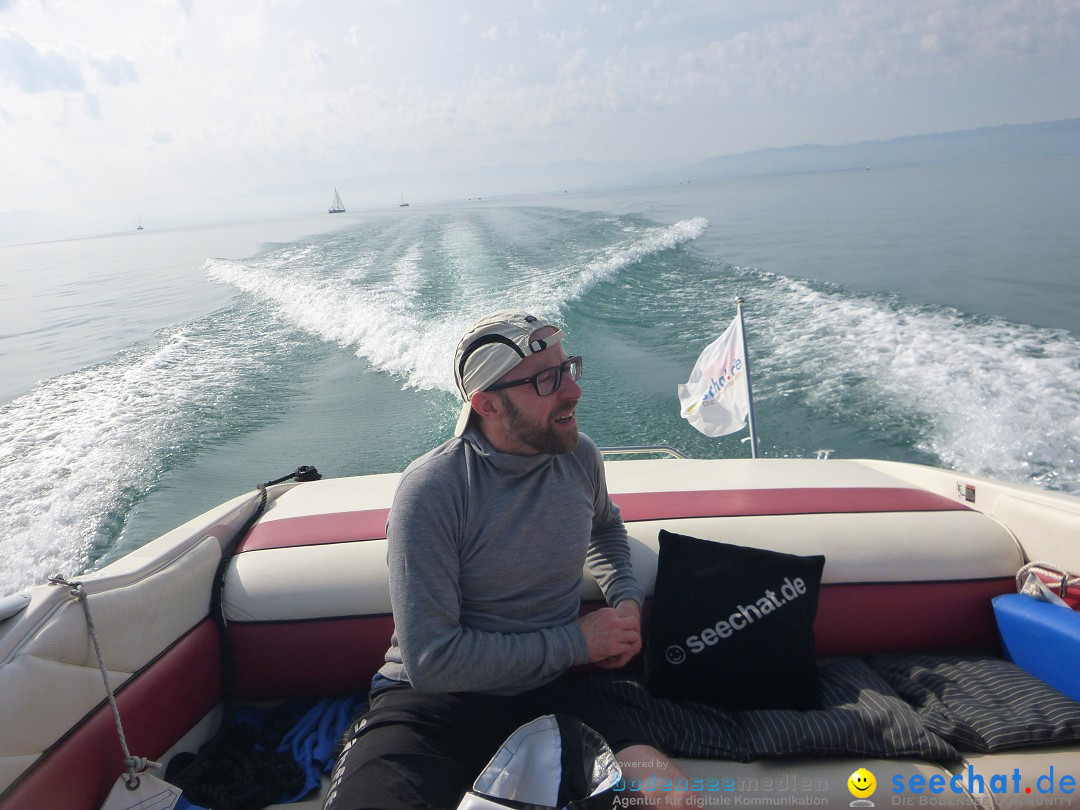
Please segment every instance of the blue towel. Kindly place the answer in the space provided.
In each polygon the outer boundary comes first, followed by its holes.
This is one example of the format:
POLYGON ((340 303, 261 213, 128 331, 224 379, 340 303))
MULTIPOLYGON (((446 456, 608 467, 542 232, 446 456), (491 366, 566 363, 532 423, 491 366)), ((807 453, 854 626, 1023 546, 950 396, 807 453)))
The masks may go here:
MULTIPOLYGON (((291 756, 305 773, 305 784, 297 793, 280 797, 276 803, 283 804, 300 801, 320 785, 322 774, 331 771, 335 763, 334 752, 351 720, 367 706, 366 695, 355 695, 342 698, 324 699, 304 710, 305 704, 296 703, 284 708, 296 710, 301 716, 281 740, 276 750, 291 756)), ((269 714, 268 710, 240 707, 233 720, 259 728, 269 714)), ((182 795, 174 810, 208 810, 190 803, 182 795)))
POLYGON ((289 803, 298 801, 320 785, 322 774, 331 771, 335 763, 334 750, 340 741, 349 723, 368 704, 365 694, 341 698, 321 700, 308 710, 283 738, 277 750, 291 755, 304 771, 306 775, 305 785, 297 794, 279 799, 279 803, 289 803))

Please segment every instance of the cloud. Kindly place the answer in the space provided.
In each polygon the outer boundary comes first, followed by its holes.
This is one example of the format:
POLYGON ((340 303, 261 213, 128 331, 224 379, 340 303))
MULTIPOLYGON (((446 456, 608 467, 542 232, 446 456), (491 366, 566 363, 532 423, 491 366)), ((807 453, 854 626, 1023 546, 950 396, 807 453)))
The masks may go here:
POLYGON ((852 0, 824 9, 817 7, 798 16, 764 22, 713 41, 681 58, 688 80, 724 95, 761 93, 786 95, 828 93, 858 89, 874 93, 886 84, 913 79, 940 80, 961 71, 978 71, 978 64, 1011 60, 1022 61, 1037 52, 1060 51, 1080 45, 1077 14, 1055 0, 1034 0, 1020 4, 1011 0, 914 0, 900 4, 884 4, 876 0, 852 0))
POLYGON ((0 29, 0 78, 13 82, 26 93, 43 93, 52 91, 67 92, 81 92, 86 88, 82 72, 76 63, 55 49, 36 46, 17 32, 10 29, 0 29))
POLYGON ((480 38, 495 42, 499 40, 499 24, 493 23, 485 30, 479 33, 480 38))
POLYGON ((503 24, 493 23, 478 34, 480 38, 494 43, 514 38, 518 33, 520 25, 515 21, 503 24))
POLYGON ((562 48, 581 41, 585 38, 586 31, 579 21, 573 30, 564 29, 556 32, 552 31, 540 31, 537 36, 539 44, 543 47, 551 47, 562 48))
POLYGON ((272 37, 272 23, 268 10, 252 7, 249 13, 237 13, 219 17, 215 20, 218 37, 222 46, 227 50, 246 51, 256 49, 272 37))
POLYGON ((305 67, 316 67, 324 65, 331 61, 333 55, 330 51, 321 45, 311 40, 305 40, 298 45, 289 47, 289 52, 293 61, 305 67))
POLYGON ((632 31, 636 33, 641 33, 648 30, 654 26, 653 18, 649 9, 644 9, 632 25, 622 25, 619 29, 619 34, 624 34, 632 31))
POLYGON ((1073 47, 1077 45, 1079 23, 1075 9, 1051 0, 1025 3, 999 2, 987 4, 951 3, 927 16, 920 44, 926 52, 960 56, 970 54, 982 59, 1006 57, 1026 59, 1035 54, 1060 47, 1073 47))
POLYGON ((139 81, 133 62, 119 53, 114 53, 102 58, 92 58, 89 63, 97 73, 107 84, 115 86, 127 82, 135 82, 139 81))
POLYGON ((405 2, 253 0, 227 4, 193 0, 154 0, 120 10, 111 4, 0 0, 0 129, 26 159, 2 168, 14 179, 0 183, 0 211, 5 189, 32 189, 44 199, 72 199, 70 188, 101 189, 120 176, 135 190, 185 186, 204 189, 342 177, 354 173, 580 159, 629 160, 684 154, 691 158, 808 141, 840 142, 1080 115, 1073 91, 1080 66, 1080 8, 1075 0, 828 0, 801 4, 785 0, 625 0, 532 0, 526 3, 429 4, 422 15, 405 2), (74 168, 67 177, 54 165, 59 159, 74 168))

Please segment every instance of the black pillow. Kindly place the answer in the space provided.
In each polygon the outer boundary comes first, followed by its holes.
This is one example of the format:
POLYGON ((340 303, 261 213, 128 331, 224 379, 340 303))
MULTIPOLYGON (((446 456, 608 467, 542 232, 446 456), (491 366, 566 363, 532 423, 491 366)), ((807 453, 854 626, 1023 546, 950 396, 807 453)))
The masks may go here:
POLYGON ((825 556, 800 556, 697 539, 661 530, 654 602, 648 630, 645 659, 645 685, 654 694, 668 698, 690 699, 732 709, 812 709, 820 706, 813 625, 825 556))

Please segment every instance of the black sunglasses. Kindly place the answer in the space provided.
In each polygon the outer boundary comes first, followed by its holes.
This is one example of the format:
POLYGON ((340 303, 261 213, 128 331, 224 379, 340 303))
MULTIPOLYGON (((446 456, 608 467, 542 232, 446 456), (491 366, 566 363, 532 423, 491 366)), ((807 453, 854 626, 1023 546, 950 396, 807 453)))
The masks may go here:
POLYGON ((539 396, 547 396, 555 393, 560 388, 564 374, 569 374, 570 378, 576 381, 580 379, 583 368, 583 361, 581 356, 572 356, 562 363, 545 369, 530 377, 520 379, 492 385, 484 390, 490 392, 531 383, 539 396))

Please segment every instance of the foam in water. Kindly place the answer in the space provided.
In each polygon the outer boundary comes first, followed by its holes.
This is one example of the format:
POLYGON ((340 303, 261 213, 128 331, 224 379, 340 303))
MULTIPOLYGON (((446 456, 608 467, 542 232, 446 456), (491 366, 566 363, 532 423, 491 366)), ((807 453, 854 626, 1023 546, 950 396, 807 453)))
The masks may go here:
POLYGON ((915 447, 939 458, 943 466, 1044 487, 1080 492, 1080 479, 1074 469, 1080 454, 1080 341, 1066 332, 1011 323, 1000 319, 969 316, 949 308, 903 305, 886 296, 856 296, 838 289, 821 289, 799 280, 776 278, 762 289, 764 301, 754 312, 754 329, 764 354, 756 370, 818 410, 864 422, 878 430, 920 431, 908 438, 915 447))
MULTIPOLYGON (((855 295, 839 287, 737 268, 675 249, 696 239, 709 227, 702 217, 654 227, 625 217, 605 218, 549 209, 500 210, 491 228, 481 214, 417 217, 273 247, 245 261, 211 260, 203 267, 208 276, 241 292, 231 308, 169 330, 158 342, 128 350, 109 362, 53 379, 0 409, 0 594, 55 574, 81 571, 137 503, 174 466, 204 449, 219 450, 228 436, 252 429, 252 412, 266 407, 278 382, 303 376, 303 347, 322 342, 342 346, 411 389, 454 392, 450 369, 456 339, 475 318, 511 305, 571 320, 640 325, 640 364, 668 371, 675 359, 689 370, 697 353, 734 313, 730 298, 744 294, 760 418, 771 408, 784 419, 808 411, 822 422, 833 420, 871 437, 865 446, 929 454, 945 466, 1080 493, 1080 341, 1069 334, 933 307, 906 305, 887 295, 855 295)), ((647 434, 664 422, 640 390, 611 386, 611 403, 633 400, 637 422, 628 428, 647 434)), ((610 409, 624 423, 626 405, 610 409)))
MULTIPOLYGON (((713 278, 723 290, 737 287, 750 298, 748 313, 760 400, 788 395, 820 415, 851 423, 939 459, 943 465, 1010 480, 1080 492, 1080 480, 1070 471, 1080 450, 1080 344, 1067 333, 965 315, 952 309, 903 305, 887 295, 855 295, 837 287, 735 268, 741 279, 713 278)), ((603 237, 569 250, 565 260, 542 266, 534 260, 489 255, 482 230, 466 220, 443 222, 436 234, 437 255, 426 254, 424 238, 398 239, 392 251, 374 260, 369 254, 364 274, 333 275, 315 254, 268 255, 248 263, 210 262, 206 268, 210 276, 252 294, 288 322, 319 338, 346 346, 380 370, 396 375, 408 387, 454 391, 449 372, 455 339, 474 318, 510 302, 557 316, 602 284, 619 279, 621 287, 603 296, 605 306, 625 309, 629 297, 643 319, 666 312, 679 342, 689 347, 718 327, 720 302, 701 287, 710 279, 688 277, 702 268, 683 265, 658 274, 655 260, 667 251, 701 236, 708 224, 695 217, 669 226, 642 227, 613 217, 603 237)))
POLYGON ((272 305, 275 314, 318 338, 348 347, 379 369, 400 377, 408 387, 455 391, 450 371, 457 338, 476 319, 493 310, 505 308, 510 303, 535 311, 557 315, 562 307, 629 266, 700 236, 708 224, 701 218, 637 232, 571 266, 516 268, 513 273, 495 280, 476 269, 485 267, 481 235, 465 223, 444 229, 437 240, 443 255, 427 260, 419 243, 398 246, 398 256, 387 260, 387 270, 369 274, 361 285, 340 275, 329 275, 323 263, 305 263, 299 254, 269 254, 251 262, 211 261, 204 267, 211 278, 232 285, 272 305), (421 290, 443 273, 453 272, 457 294, 449 303, 424 300, 421 290))
POLYGON ((18 564, 0 566, 0 594, 8 593, 57 573, 74 574, 84 569, 105 524, 121 521, 132 504, 147 491, 178 456, 222 437, 246 380, 260 367, 260 336, 250 329, 233 330, 228 317, 224 323, 206 320, 181 326, 155 345, 130 349, 113 361, 51 379, 0 410, 0 513, 0 528, 4 557, 18 564))

